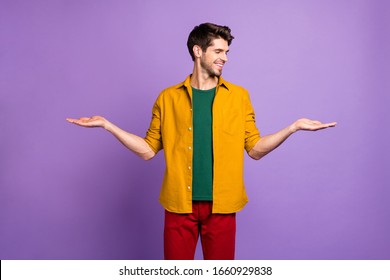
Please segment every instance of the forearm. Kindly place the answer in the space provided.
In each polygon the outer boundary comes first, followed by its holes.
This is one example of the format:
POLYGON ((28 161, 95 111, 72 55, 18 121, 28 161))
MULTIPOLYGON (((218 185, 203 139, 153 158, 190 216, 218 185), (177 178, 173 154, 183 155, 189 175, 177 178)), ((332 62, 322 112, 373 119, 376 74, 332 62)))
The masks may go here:
POLYGON ((250 157, 256 160, 260 159, 278 147, 290 136, 295 132, 297 131, 297 130, 294 124, 291 125, 273 134, 268 135, 261 138, 250 151, 249 154, 250 157))
POLYGON ((104 124, 104 128, 113 135, 127 148, 145 160, 149 160, 156 155, 143 138, 125 131, 112 123, 108 121, 104 124))
POLYGON ((257 160, 263 157, 275 149, 279 146, 290 136, 297 131, 301 130, 310 131, 315 131, 324 129, 336 126, 337 122, 326 123, 322 123, 318 121, 303 118, 296 121, 289 126, 275 133, 261 138, 249 152, 249 156, 257 160))

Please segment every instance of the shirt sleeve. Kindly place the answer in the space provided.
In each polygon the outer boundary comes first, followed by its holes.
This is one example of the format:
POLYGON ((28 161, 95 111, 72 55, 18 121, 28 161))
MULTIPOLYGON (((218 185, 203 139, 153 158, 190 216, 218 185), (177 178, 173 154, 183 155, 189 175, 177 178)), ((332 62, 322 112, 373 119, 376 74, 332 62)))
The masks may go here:
POLYGON ((246 92, 245 101, 245 149, 249 154, 249 152, 256 144, 260 139, 260 133, 256 126, 255 113, 251 103, 250 98, 248 92, 246 92))
POLYGON ((156 153, 163 148, 161 130, 161 108, 159 105, 159 98, 158 98, 155 103, 152 110, 152 117, 149 128, 148 129, 146 133, 146 137, 144 139, 153 151, 156 153))

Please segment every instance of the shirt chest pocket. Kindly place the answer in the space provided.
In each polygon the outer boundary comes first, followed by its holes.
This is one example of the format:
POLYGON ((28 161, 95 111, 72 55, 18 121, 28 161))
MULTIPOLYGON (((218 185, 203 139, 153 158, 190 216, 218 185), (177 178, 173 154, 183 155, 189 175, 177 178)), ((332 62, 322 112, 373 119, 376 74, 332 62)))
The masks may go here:
POLYGON ((236 109, 232 110, 231 108, 227 108, 223 110, 222 119, 222 128, 223 132, 228 134, 229 135, 239 135, 243 133, 244 129, 244 124, 243 115, 241 111, 236 109))

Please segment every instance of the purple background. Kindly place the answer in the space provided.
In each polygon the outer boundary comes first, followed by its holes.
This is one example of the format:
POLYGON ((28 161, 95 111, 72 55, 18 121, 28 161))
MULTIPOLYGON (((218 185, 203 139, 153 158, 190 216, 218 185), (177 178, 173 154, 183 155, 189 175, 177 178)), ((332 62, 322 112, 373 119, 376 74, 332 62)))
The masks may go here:
POLYGON ((196 24, 208 21, 230 26, 235 37, 224 73, 225 79, 248 88, 257 114, 258 126, 263 135, 275 132, 301 117, 338 122, 338 127, 314 133, 300 131, 267 157, 257 162, 246 157, 245 179, 250 202, 238 216, 237 259, 390 259, 390 250, 389 103, 390 2, 385 0, 263 1, 171 1, 0 0, 0 259, 162 259, 163 209, 157 201, 164 169, 163 152, 152 161, 144 162, 129 152, 109 134, 100 129, 87 129, 74 126, 65 121, 66 117, 103 115, 126 130, 144 136, 150 120, 153 102, 162 89, 182 81, 192 70, 192 62, 186 48, 187 35, 196 24))

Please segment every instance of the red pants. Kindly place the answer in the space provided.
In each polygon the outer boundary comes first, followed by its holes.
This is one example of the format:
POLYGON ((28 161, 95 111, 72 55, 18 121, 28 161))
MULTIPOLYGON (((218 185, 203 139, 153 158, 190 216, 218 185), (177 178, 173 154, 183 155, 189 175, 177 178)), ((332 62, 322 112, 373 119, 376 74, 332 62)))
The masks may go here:
POLYGON ((204 260, 233 260, 235 251, 236 217, 235 213, 231 214, 212 214, 212 202, 193 202, 193 212, 190 214, 178 214, 165 211, 164 244, 164 258, 167 260, 185 260, 194 259, 197 242, 200 234, 204 260))

